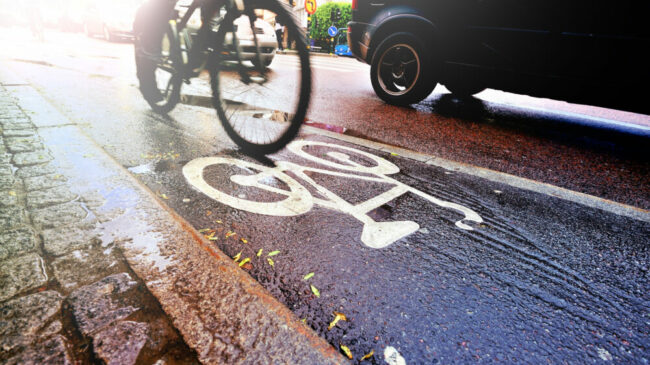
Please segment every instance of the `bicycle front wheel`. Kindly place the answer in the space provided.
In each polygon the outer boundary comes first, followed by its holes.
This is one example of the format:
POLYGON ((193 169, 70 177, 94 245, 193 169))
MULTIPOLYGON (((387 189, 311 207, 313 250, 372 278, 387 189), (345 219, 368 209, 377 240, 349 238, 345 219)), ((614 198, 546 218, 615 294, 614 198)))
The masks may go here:
POLYGON ((304 32, 299 27, 289 8, 276 0, 255 0, 246 2, 246 9, 243 14, 235 10, 228 11, 216 34, 216 45, 210 68, 213 104, 227 134, 245 153, 253 155, 266 155, 280 150, 296 136, 305 118, 311 91, 311 72, 309 64, 309 53, 304 32))

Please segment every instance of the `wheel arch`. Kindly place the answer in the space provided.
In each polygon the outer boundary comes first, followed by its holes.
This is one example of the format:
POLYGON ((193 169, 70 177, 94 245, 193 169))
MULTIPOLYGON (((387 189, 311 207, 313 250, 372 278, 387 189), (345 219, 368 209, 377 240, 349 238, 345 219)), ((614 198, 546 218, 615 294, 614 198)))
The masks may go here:
POLYGON ((419 38, 428 46, 433 45, 437 39, 438 29, 434 23, 423 17, 412 14, 402 14, 388 17, 375 27, 370 37, 370 42, 368 50, 367 62, 372 65, 377 50, 383 41, 388 37, 397 33, 410 33, 419 38))

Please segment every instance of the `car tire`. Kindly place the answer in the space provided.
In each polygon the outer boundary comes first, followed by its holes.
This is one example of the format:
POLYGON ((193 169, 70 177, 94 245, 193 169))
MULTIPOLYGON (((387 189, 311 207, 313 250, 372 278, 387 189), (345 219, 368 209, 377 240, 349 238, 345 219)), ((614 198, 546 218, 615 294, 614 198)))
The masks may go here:
POLYGON ((433 90, 437 83, 437 72, 439 68, 422 40, 411 33, 397 33, 388 37, 378 46, 371 63, 371 81, 374 91, 381 99, 390 104, 403 106, 417 103, 426 98, 433 90))

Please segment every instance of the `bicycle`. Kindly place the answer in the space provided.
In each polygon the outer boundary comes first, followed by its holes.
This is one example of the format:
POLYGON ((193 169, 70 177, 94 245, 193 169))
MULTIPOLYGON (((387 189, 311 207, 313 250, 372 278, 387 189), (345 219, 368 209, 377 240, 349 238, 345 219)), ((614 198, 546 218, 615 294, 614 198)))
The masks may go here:
POLYGON ((443 200, 416 189, 388 176, 400 172, 399 168, 391 162, 380 157, 354 148, 322 142, 298 140, 288 144, 287 149, 295 155, 324 167, 309 167, 286 161, 277 161, 274 168, 242 160, 226 157, 203 157, 192 160, 183 167, 182 172, 188 182, 195 188, 209 197, 231 207, 258 214, 287 217, 307 213, 316 205, 350 215, 363 223, 361 238, 362 243, 371 248, 383 248, 417 231, 420 227, 416 222, 410 221, 376 222, 368 213, 406 193, 410 193, 441 207, 455 211, 464 217, 454 222, 455 226, 463 230, 470 231, 475 229, 467 223, 479 224, 484 221, 479 214, 470 208, 456 203, 443 200), (393 187, 374 197, 356 204, 350 203, 313 179, 307 172, 337 178, 355 179, 361 182, 379 183, 393 187), (226 166, 229 171, 215 174, 225 179, 227 175, 234 188, 241 187, 241 193, 224 189, 225 184, 210 184, 205 179, 204 170, 220 165, 226 166), (320 152, 320 156, 304 148, 334 149, 326 153, 320 152), (307 188, 291 176, 296 176, 311 189, 307 188), (243 174, 234 173, 233 170, 247 173, 243 174))
POLYGON ((311 72, 306 39, 288 7, 277 0, 195 0, 184 6, 186 10, 181 17, 175 1, 153 0, 145 4, 138 12, 134 26, 136 68, 142 94, 153 110, 161 115, 170 112, 180 101, 182 83, 189 84, 191 79, 199 76, 204 69, 209 71, 213 106, 227 134, 245 153, 253 155, 266 155, 280 150, 296 136, 305 118, 311 93, 311 72), (196 35, 188 25, 199 8, 201 15, 201 23, 196 35), (271 21, 285 25, 285 39, 277 40, 271 21), (279 55, 277 50, 278 42, 285 42, 294 51, 279 55), (278 67, 269 67, 277 58, 278 67))

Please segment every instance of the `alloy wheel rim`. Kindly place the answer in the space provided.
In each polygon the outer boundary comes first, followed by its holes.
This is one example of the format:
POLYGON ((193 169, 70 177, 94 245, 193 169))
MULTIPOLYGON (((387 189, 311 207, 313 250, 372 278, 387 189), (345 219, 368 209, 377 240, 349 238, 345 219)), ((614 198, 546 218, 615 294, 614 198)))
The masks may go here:
POLYGON ((408 44, 400 43, 390 47, 382 54, 377 67, 377 78, 382 89, 388 94, 394 96, 401 96, 406 94, 411 91, 420 77, 421 65, 420 59, 414 48, 408 44))

